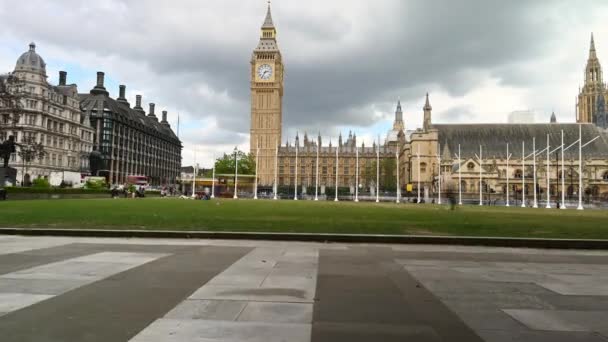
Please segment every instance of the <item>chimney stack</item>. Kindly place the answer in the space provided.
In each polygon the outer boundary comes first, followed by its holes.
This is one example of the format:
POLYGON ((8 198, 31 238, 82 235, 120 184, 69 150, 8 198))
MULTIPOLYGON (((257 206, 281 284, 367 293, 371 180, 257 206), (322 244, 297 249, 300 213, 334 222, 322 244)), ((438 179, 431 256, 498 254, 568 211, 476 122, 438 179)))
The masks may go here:
POLYGON ((97 71, 97 83, 95 87, 91 90, 91 94, 96 95, 102 95, 109 96, 109 94, 105 88, 104 85, 104 72, 99 71, 98 73, 97 71))
POLYGON ((119 85, 119 96, 116 100, 118 101, 116 102, 122 103, 130 107, 130 103, 127 100, 125 95, 126 91, 126 86, 124 85, 119 85))
POLYGON ((167 120, 167 111, 162 111, 162 119, 161 124, 165 126, 169 126, 169 124, 167 120))
POLYGON ((136 103, 133 109, 142 114, 145 116, 145 112, 141 106, 142 100, 142 95, 136 95, 136 103))
POLYGON ((67 72, 65 71, 59 71, 59 84, 60 86, 64 86, 66 85, 67 77, 67 72))
POLYGON ((104 76, 105 76, 104 72, 97 72, 97 82, 96 87, 102 88, 106 88, 104 86, 104 76))
POLYGON ((156 120, 155 111, 154 113, 155 109, 155 105, 154 103, 150 103, 149 106, 149 112, 148 117, 155 118, 156 120))

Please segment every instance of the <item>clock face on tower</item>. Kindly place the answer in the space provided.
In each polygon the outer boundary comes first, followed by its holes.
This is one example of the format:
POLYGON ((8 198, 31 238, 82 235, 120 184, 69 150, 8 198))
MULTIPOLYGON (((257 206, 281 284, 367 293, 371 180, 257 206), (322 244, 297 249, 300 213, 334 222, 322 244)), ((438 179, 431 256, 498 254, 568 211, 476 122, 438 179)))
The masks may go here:
POLYGON ((264 64, 259 66, 257 71, 258 75, 259 78, 263 80, 267 80, 271 77, 273 72, 272 67, 268 64, 264 64))

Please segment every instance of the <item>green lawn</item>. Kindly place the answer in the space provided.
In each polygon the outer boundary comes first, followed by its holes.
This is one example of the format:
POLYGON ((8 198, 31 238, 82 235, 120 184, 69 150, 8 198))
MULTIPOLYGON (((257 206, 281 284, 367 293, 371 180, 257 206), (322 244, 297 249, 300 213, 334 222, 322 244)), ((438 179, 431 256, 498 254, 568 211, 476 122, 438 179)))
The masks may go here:
POLYGON ((172 199, 104 199, 100 200, 58 200, 12 201, 0 202, 0 227, 7 227, 92 229, 97 228, 120 229, 236 231, 393 234, 487 236, 608 239, 608 211, 592 210, 583 211, 569 210, 464 206, 452 211, 445 207, 433 205, 357 203, 347 202, 331 202, 251 200, 236 200, 195 201, 172 199))

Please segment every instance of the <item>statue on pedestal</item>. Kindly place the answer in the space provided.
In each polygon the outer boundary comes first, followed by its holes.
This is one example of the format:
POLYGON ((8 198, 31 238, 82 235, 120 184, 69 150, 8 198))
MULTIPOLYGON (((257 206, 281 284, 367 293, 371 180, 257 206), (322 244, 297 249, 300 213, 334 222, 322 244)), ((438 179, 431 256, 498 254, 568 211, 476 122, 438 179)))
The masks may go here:
POLYGON ((4 186, 8 184, 14 185, 16 181, 16 169, 9 167, 8 164, 12 154, 16 152, 16 145, 15 141, 14 136, 9 136, 9 139, 5 141, 0 144, 0 157, 3 162, 2 167, 0 167, 0 187, 4 186))
POLYGON ((0 156, 3 160, 3 168, 8 168, 8 165, 11 155, 16 152, 16 145, 14 136, 10 135, 8 139, 1 144, 0 145, 0 156))

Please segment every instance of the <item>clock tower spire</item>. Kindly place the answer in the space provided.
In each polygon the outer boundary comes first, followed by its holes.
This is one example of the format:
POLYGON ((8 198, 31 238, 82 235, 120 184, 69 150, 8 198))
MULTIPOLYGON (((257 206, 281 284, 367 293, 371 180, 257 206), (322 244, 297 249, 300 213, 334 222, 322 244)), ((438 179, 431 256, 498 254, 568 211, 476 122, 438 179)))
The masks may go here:
POLYGON ((254 49, 250 63, 251 109, 250 152, 255 155, 259 147, 258 164, 258 170, 259 184, 263 186, 271 186, 274 182, 275 156, 276 146, 281 142, 283 82, 284 68, 281 54, 276 39, 277 33, 272 16, 269 2, 265 19, 262 25, 260 38, 257 47, 254 49))

